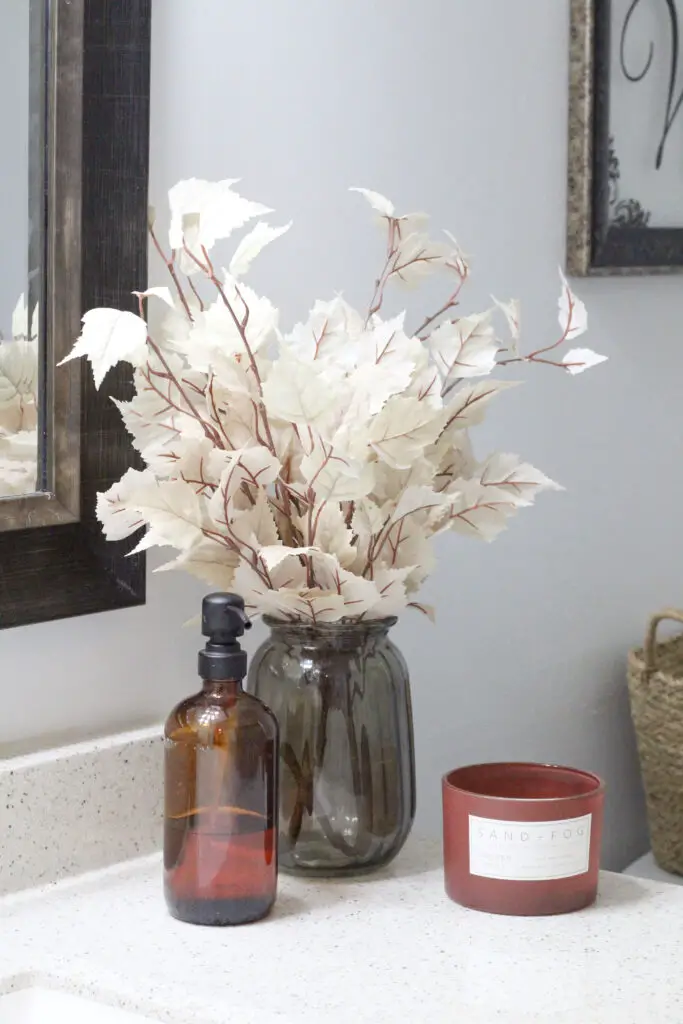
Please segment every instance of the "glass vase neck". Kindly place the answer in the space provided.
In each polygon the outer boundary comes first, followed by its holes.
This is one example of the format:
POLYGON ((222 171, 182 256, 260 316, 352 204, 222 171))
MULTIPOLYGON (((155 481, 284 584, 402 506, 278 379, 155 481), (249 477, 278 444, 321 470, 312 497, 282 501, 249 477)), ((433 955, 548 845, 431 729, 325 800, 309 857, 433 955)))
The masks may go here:
POLYGON ((339 649, 352 649, 363 644, 372 638, 376 639, 387 636, 390 628, 397 622, 397 617, 367 620, 354 620, 320 623, 297 621, 285 621, 264 615, 264 623, 269 627, 275 639, 279 638, 291 643, 310 644, 318 647, 327 646, 339 649))

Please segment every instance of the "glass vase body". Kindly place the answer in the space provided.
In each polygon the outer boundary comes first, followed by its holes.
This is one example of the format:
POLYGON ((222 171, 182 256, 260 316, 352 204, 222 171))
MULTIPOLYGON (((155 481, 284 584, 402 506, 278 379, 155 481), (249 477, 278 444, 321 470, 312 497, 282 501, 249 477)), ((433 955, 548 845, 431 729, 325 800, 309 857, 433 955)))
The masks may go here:
POLYGON ((247 688, 270 708, 278 721, 280 736, 279 865, 286 871, 311 875, 344 875, 369 871, 387 864, 401 849, 410 831, 415 813, 415 775, 412 713, 408 673, 404 659, 387 634, 395 619, 313 625, 265 619, 271 634, 252 659, 247 688))

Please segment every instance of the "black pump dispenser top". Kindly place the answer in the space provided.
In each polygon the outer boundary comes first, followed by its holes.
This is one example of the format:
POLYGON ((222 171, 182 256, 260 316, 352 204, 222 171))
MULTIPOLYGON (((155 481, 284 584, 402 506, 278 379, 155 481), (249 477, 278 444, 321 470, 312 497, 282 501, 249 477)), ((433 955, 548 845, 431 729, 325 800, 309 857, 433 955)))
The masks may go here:
POLYGON ((199 652, 199 675, 206 680, 236 680, 243 679, 247 671, 247 656, 236 640, 252 625, 245 612, 244 600, 238 595, 226 593, 215 593, 205 596, 202 605, 202 633, 209 639, 204 649, 199 652))

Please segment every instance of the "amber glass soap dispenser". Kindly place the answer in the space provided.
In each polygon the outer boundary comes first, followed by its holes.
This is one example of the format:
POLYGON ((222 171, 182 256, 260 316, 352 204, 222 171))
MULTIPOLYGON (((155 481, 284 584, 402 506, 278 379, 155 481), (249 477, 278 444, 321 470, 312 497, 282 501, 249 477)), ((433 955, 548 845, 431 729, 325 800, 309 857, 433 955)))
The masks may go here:
POLYGON ((277 880, 277 791, 278 735, 276 719, 263 703, 243 690, 242 682, 247 670, 247 659, 237 640, 250 625, 240 596, 219 593, 206 596, 202 609, 202 632, 209 640, 199 655, 199 673, 203 681, 202 691, 179 704, 168 719, 165 731, 165 816, 164 861, 166 899, 171 914, 182 921, 204 925, 238 925, 258 920, 267 914, 275 901, 277 880))

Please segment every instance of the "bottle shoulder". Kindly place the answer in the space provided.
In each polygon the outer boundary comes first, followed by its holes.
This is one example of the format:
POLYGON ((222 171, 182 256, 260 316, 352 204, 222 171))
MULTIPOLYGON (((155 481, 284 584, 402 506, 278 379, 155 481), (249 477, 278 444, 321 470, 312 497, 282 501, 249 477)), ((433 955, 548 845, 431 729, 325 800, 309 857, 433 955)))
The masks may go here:
POLYGON ((230 695, 201 691, 181 701, 170 713, 165 724, 165 738, 183 738, 190 739, 193 735, 206 737, 207 733, 217 730, 234 732, 259 730, 265 738, 277 738, 277 723, 273 714, 259 699, 243 690, 230 695))

